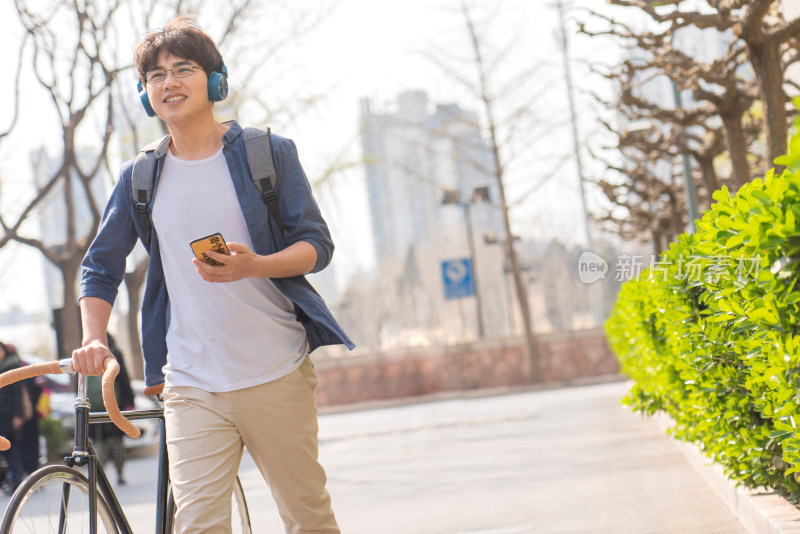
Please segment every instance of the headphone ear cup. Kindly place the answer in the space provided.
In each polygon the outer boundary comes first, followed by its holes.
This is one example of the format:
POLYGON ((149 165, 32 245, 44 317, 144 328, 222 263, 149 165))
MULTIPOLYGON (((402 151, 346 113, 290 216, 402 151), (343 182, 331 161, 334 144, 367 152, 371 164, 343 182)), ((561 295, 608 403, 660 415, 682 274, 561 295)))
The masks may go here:
POLYGON ((213 71, 209 74, 208 81, 208 95, 210 100, 216 102, 224 100, 228 94, 227 74, 228 75, 227 67, 223 64, 221 73, 213 71))
POLYGON ((138 80, 137 85, 138 94, 141 102, 149 118, 150 117, 155 117, 156 114, 151 105, 146 91, 142 85, 140 80, 139 82, 138 80))

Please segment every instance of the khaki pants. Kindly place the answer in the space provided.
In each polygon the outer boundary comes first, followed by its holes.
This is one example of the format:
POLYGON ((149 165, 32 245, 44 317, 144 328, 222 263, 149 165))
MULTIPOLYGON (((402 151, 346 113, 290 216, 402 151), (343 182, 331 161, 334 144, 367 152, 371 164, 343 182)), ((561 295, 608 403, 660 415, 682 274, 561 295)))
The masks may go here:
MULTIPOLYGON (((318 430, 315 391, 318 381, 309 357, 299 368, 276 381, 232 392, 212 393, 190 387, 171 387, 164 389, 165 413, 170 472, 177 509, 176 532, 193 534, 230 532, 230 495, 245 446, 271 489, 287 532, 293 534, 310 532, 332 534, 340 533, 331 507, 324 470, 318 462, 318 430)), ((249 507, 258 506, 253 502, 248 502, 249 507)))

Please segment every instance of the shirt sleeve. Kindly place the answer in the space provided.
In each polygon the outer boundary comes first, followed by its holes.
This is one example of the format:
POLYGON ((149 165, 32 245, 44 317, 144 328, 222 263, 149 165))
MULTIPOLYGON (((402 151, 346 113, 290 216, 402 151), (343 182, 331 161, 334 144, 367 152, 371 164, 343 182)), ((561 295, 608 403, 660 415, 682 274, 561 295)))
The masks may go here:
POLYGON ((130 182, 121 176, 114 188, 107 204, 96 236, 82 262, 79 299, 85 297, 95 297, 103 299, 113 305, 117 295, 118 288, 124 277, 126 266, 126 259, 134 247, 137 237, 131 214, 131 200, 129 188, 130 182))
POLYGON ((271 134, 271 139, 277 174, 276 193, 279 200, 279 209, 281 218, 288 233, 287 237, 288 245, 302 240, 309 243, 317 250, 317 262, 312 272, 317 272, 325 268, 331 261, 334 249, 333 242, 327 225, 322 216, 305 173, 300 163, 297 149, 293 141, 271 134))

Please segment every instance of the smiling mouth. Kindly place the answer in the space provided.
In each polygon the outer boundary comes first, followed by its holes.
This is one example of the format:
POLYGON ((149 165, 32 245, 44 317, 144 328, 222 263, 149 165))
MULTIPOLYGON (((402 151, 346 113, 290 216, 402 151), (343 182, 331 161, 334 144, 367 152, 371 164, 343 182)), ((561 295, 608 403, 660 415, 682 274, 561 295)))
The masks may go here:
POLYGON ((168 98, 163 102, 168 103, 176 102, 179 101, 184 100, 187 98, 184 96, 175 96, 173 97, 168 98))

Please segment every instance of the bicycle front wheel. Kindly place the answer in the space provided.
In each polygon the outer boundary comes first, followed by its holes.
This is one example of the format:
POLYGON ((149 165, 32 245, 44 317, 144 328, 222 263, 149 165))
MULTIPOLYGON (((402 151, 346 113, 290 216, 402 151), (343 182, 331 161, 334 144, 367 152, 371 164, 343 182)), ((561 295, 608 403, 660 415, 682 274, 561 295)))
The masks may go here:
MULTIPOLYGON (((42 468, 36 471, 21 484, 12 497, 0 526, 0 534, 39 533, 86 533, 90 532, 89 493, 89 484, 87 478, 77 470, 69 467, 56 465, 42 468)), ((97 499, 97 534, 117 534, 117 530, 107 503, 98 492, 97 499)))

